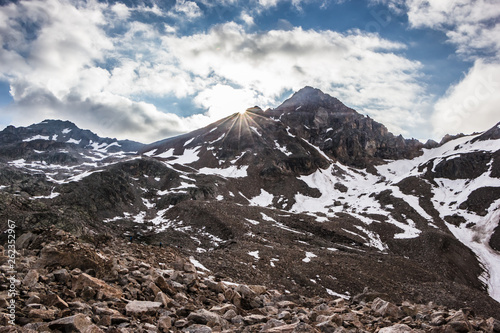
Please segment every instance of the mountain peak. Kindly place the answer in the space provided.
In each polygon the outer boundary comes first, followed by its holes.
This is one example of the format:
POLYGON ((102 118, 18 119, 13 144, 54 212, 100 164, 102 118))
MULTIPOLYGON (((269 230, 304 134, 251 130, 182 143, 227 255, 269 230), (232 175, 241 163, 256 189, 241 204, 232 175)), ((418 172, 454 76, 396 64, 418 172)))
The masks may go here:
POLYGON ((302 107, 310 105, 314 105, 326 107, 331 107, 335 105, 343 105, 338 99, 327 94, 323 92, 319 89, 308 86, 306 86, 293 94, 290 98, 283 103, 280 107, 302 107))

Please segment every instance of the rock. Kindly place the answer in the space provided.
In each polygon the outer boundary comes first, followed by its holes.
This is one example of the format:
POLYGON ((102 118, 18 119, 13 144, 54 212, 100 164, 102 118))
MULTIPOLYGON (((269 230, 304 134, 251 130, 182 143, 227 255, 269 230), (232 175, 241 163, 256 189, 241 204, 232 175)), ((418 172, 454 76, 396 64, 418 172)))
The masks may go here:
POLYGON ((16 240, 16 249, 27 249, 31 243, 32 243, 36 240, 37 236, 34 234, 30 232, 28 232, 19 236, 16 240))
POLYGON ((193 333, 211 333, 212 331, 213 330, 209 327, 204 325, 194 324, 196 325, 193 325, 183 329, 182 332, 193 333))
POLYGON ((51 273, 54 275, 55 281, 59 282, 63 284, 64 284, 70 280, 71 276, 67 270, 65 269, 60 269, 53 272, 51 273))
POLYGON ((470 324, 463 320, 455 320, 457 321, 452 321, 448 322, 447 326, 451 327, 455 332, 460 333, 466 333, 472 331, 470 328, 470 324))
POLYGON ((90 325, 90 326, 86 328, 83 332, 86 333, 104 333, 104 331, 97 326, 95 325, 90 325))
POLYGON ((33 295, 27 300, 26 300, 25 304, 28 305, 30 304, 41 303, 41 300, 39 296, 37 295, 33 295))
POLYGON ((333 333, 339 327, 330 321, 325 321, 316 325, 316 329, 317 328, 322 332, 329 333, 333 333))
POLYGON ((197 324, 201 324, 210 326, 211 327, 216 326, 214 325, 219 325, 221 321, 221 317, 216 313, 202 309, 195 312, 192 312, 188 315, 187 320, 191 321, 197 324))
POLYGON ((252 315, 250 315, 243 317, 243 322, 247 325, 254 325, 260 323, 266 322, 268 319, 266 316, 254 314, 252 315))
POLYGON ((230 310, 236 310, 236 307, 232 304, 223 304, 225 305, 215 306, 210 309, 211 312, 216 313, 219 315, 223 315, 229 311, 230 310))
POLYGON ((373 301, 371 309, 377 315, 387 317, 391 317, 395 319, 400 319, 403 315, 402 311, 395 305, 380 298, 378 298, 373 301))
POLYGON ((267 288, 265 286, 257 285, 250 285, 248 286, 255 294, 260 295, 261 295, 267 292, 267 288))
POLYGON ((138 315, 147 314, 154 314, 159 310, 162 305, 162 303, 160 302, 142 301, 132 301, 127 304, 125 308, 127 315, 140 316, 138 315))
POLYGON ((189 262, 185 262, 183 266, 183 271, 187 273, 197 273, 196 268, 193 264, 189 262))
POLYGON ((41 303, 49 307, 54 306, 60 309, 65 309, 69 307, 69 305, 57 295, 55 294, 49 294, 51 295, 46 295, 41 297, 41 303))
POLYGON ((64 332, 82 332, 82 333, 92 325, 91 319, 82 314, 78 314, 72 316, 59 319, 52 321, 48 324, 48 327, 53 330, 58 330, 64 332))
POLYGON ((168 308, 172 306, 174 306, 173 300, 164 293, 160 291, 157 294, 154 301, 156 302, 160 302, 162 303, 164 308, 168 308))
POLYGON ((231 309, 229 310, 224 314, 222 318, 226 320, 230 321, 237 316, 237 314, 235 310, 231 309))
POLYGON ((22 285, 30 289, 34 287, 38 282, 39 278, 39 274, 37 270, 32 269, 27 273, 22 282, 22 285))
POLYGON ((90 287, 98 292, 102 293, 103 297, 107 299, 114 298, 118 298, 122 297, 122 292, 118 289, 109 285, 105 282, 99 279, 93 277, 85 273, 81 273, 73 282, 73 290, 77 292, 84 290, 85 287, 90 287))
POLYGON ((318 332, 318 331, 306 323, 300 322, 297 323, 280 326, 268 329, 262 332, 277 333, 300 333, 298 332, 307 333, 314 333, 318 332))
POLYGON ((251 299, 256 296, 256 293, 246 285, 241 284, 237 286, 235 290, 240 294, 242 298, 249 299, 251 299))
POLYGON ((403 324, 396 324, 396 325, 385 327, 379 330, 379 333, 405 333, 412 332, 412 328, 407 325, 403 324))
POLYGON ((173 287, 169 285, 163 276, 159 275, 154 279, 154 283, 165 293, 171 296, 173 296, 177 293, 173 287))
POLYGON ((29 319, 30 318, 39 318, 46 321, 49 320, 55 320, 57 311, 49 309, 50 310, 42 309, 31 309, 28 314, 29 319))
POLYGON ((297 305, 296 303, 289 301, 281 301, 275 304, 279 308, 288 308, 292 309, 296 307, 297 305))
POLYGON ((500 332, 500 320, 498 320, 492 317, 490 317, 486 322, 491 331, 496 333, 500 332))
POLYGON ((158 320, 158 328, 160 331, 161 332, 169 332, 169 331, 172 326, 172 318, 168 316, 161 316, 158 320))

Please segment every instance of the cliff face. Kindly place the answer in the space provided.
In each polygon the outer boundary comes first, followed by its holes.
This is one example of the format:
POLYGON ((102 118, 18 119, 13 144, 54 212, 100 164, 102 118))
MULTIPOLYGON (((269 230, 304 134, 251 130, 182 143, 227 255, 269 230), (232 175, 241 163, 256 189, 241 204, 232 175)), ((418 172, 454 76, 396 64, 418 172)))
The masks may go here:
POLYGON ((266 111, 267 114, 280 121, 291 129, 291 132, 307 140, 311 143, 318 146, 328 155, 344 164, 364 168, 370 165, 383 163, 384 158, 394 160, 404 158, 412 158, 421 154, 420 150, 424 145, 417 140, 406 140, 401 136, 395 136, 387 130, 385 126, 368 117, 363 116, 345 105, 337 99, 311 87, 305 87, 296 93, 276 109, 266 111))

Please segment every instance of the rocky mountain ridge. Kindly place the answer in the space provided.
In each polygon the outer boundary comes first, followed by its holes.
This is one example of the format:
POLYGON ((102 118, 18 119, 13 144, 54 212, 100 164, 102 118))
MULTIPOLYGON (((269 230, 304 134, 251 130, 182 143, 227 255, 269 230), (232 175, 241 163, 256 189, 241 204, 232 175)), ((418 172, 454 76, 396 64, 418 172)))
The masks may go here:
MULTIPOLYGON (((211 271, 248 284, 260 284, 278 290, 308 296, 353 298, 367 287, 385 295, 385 299, 394 303, 410 300, 417 303, 433 302, 453 308, 471 307, 479 313, 494 316, 500 312, 499 228, 500 210, 500 139, 498 125, 483 133, 453 138, 439 146, 422 144, 393 136, 383 126, 345 106, 337 100, 312 88, 305 88, 275 110, 264 111, 254 107, 193 132, 140 147, 138 155, 125 151, 97 151, 92 147, 79 147, 58 153, 79 155, 85 162, 15 157, 2 155, 0 174, 0 208, 2 215, 16 221, 21 232, 54 225, 79 236, 99 234, 115 238, 133 237, 135 243, 168 244, 187 257, 193 257, 211 271), (339 142, 331 149, 324 147, 327 142, 339 142)), ((22 139, 8 145, 26 145, 22 139)), ((43 143, 51 140, 35 139, 28 142, 43 143)), ((46 156, 33 150, 33 156, 46 156)))

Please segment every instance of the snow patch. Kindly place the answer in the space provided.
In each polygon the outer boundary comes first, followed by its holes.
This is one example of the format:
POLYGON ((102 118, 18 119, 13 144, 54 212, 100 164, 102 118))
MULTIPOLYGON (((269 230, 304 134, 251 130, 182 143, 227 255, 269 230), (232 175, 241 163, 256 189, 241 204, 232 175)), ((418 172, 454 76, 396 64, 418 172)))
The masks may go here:
POLYGON ((155 156, 155 157, 162 158, 169 158, 173 156, 174 149, 172 148, 160 154, 156 155, 155 156))
POLYGON ((267 207, 271 205, 273 201, 274 197, 271 193, 268 192, 263 189, 262 188, 260 194, 250 199, 250 205, 254 206, 267 207))
POLYGON ((333 291, 330 289, 326 288, 327 293, 332 296, 339 297, 347 300, 351 297, 350 296, 342 294, 337 293, 333 291))
POLYGON ((77 139, 69 138, 71 139, 67 140, 67 143, 76 144, 80 144, 81 140, 82 139, 78 140, 75 140, 77 139))
POLYGON ((224 168, 209 168, 207 167, 199 169, 199 173, 210 175, 216 175, 221 176, 227 178, 243 178, 248 176, 247 172, 248 166, 233 166, 235 165, 224 168))
POLYGON ((253 126, 249 126, 251 130, 257 134, 258 136, 262 137, 262 135, 258 130, 257 128, 253 126))
POLYGON ((318 256, 311 252, 306 252, 305 254, 306 256, 302 261, 307 263, 311 261, 311 259, 316 257, 318 256))
POLYGON ((23 142, 27 142, 35 140, 50 140, 50 137, 48 136, 37 135, 33 136, 33 137, 22 140, 23 142))
POLYGON ((259 255, 259 251, 250 251, 252 252, 248 252, 248 256, 249 255, 253 257, 257 260, 260 258, 259 255))
POLYGON ((194 137, 190 139, 185 142, 183 146, 185 147, 190 144, 190 143, 194 141, 195 137, 194 137))
POLYGON ((258 221, 253 220, 246 218, 244 219, 254 225, 257 225, 261 223, 258 221))
POLYGON ((284 147, 280 146, 277 140, 274 140, 275 146, 276 150, 277 149, 287 156, 293 155, 292 154, 292 153, 288 151, 286 147, 284 147))
POLYGON ((182 165, 193 163, 199 160, 199 155, 198 157, 200 147, 195 147, 197 148, 189 149, 185 149, 183 155, 172 155, 178 159, 174 161, 171 161, 180 164, 184 164, 182 165))
POLYGON ((190 256, 189 261, 197 268, 206 271, 210 272, 210 270, 208 269, 192 256, 190 256))

